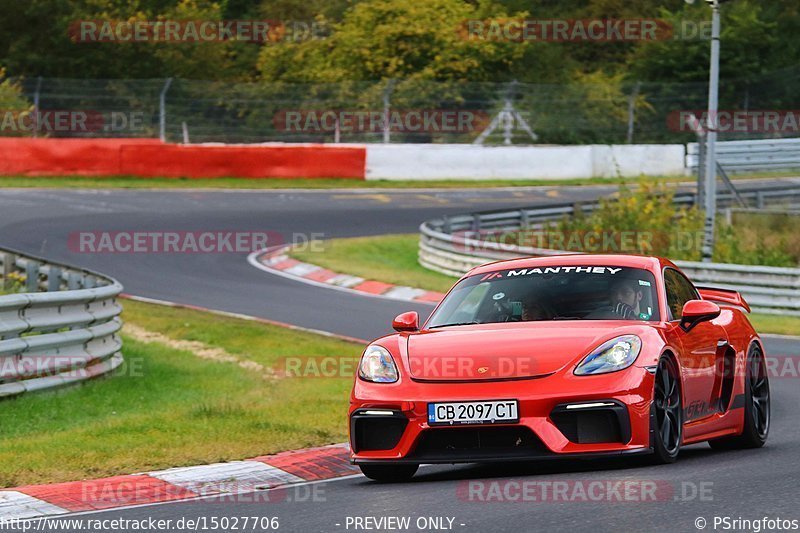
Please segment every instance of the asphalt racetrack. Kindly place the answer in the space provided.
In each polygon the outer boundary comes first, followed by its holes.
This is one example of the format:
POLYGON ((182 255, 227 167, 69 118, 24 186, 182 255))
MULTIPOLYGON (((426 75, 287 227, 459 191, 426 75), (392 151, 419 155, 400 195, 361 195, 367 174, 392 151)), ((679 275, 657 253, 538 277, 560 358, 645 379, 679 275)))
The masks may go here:
MULTIPOLYGON (((714 518, 800 519, 800 389, 797 378, 772 379, 772 431, 765 449, 715 453, 705 444, 686 447, 675 465, 652 467, 643 458, 608 461, 557 461, 499 466, 425 466, 408 484, 382 485, 354 476, 292 489, 270 503, 270 491, 248 499, 213 498, 92 513, 86 518, 150 518, 278 516, 281 531, 309 532, 391 530, 391 523, 359 522, 355 517, 410 517, 409 531, 447 530, 468 532, 521 531, 683 531, 714 530, 714 518), (571 489, 595 482, 606 484, 617 481, 654 482, 660 487, 658 500, 641 502, 557 500, 481 501, 488 493, 512 500, 526 482, 539 490, 556 482, 566 482, 571 489), (441 522, 418 521, 420 517, 440 518, 441 522)), ((127 293, 246 314, 369 340, 388 331, 391 319, 400 312, 415 309, 426 317, 433 307, 349 294, 310 286, 257 270, 247 263, 245 254, 86 254, 68 249, 69 234, 84 231, 276 231, 290 241, 294 235, 319 234, 323 238, 415 232, 423 220, 444 214, 596 198, 610 193, 616 187, 544 188, 527 189, 308 191, 106 190, 4 190, 0 195, 0 221, 5 246, 97 270, 120 279, 127 293)), ((767 355, 800 355, 800 344, 788 338, 765 336, 767 355)))

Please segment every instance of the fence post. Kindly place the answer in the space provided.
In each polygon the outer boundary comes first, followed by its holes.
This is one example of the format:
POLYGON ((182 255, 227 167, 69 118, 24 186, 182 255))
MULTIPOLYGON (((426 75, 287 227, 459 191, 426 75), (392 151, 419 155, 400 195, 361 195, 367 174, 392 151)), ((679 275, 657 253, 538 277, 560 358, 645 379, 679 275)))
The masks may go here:
POLYGON ((172 78, 168 78, 160 94, 159 101, 160 132, 160 139, 162 143, 166 143, 166 95, 169 88, 172 82, 172 78))
POLYGON ((40 75, 37 80, 34 96, 34 127, 33 134, 34 138, 38 137, 38 131, 40 127, 39 121, 40 113, 40 96, 41 90, 42 78, 40 75))
POLYGON ((627 140, 627 144, 633 144, 635 118, 635 107, 639 92, 641 83, 637 82, 634 86, 628 102, 628 121, 627 140))
POLYGON ((383 132, 383 143, 390 143, 390 121, 391 95, 394 86, 395 80, 389 80, 383 94, 383 113, 384 117, 383 132))

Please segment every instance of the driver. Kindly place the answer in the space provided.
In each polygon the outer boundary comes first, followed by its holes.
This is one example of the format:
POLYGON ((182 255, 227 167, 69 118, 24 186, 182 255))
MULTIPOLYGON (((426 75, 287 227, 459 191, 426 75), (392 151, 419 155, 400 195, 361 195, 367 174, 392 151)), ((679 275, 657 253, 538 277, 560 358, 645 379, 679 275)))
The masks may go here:
POLYGON ((609 290, 608 296, 610 305, 606 307, 602 307, 589 314, 586 318, 595 319, 612 319, 635 320, 639 319, 648 320, 651 315, 642 311, 644 291, 636 279, 622 279, 612 284, 609 290))
POLYGON ((521 318, 522 321, 533 321, 546 320, 549 318, 549 314, 544 307, 538 300, 531 296, 530 295, 524 303, 521 318))
POLYGON ((611 304, 611 313, 623 319, 631 319, 644 318, 641 308, 642 300, 644 296, 644 292, 635 279, 625 279, 617 282, 612 285, 609 292, 609 297, 611 304))

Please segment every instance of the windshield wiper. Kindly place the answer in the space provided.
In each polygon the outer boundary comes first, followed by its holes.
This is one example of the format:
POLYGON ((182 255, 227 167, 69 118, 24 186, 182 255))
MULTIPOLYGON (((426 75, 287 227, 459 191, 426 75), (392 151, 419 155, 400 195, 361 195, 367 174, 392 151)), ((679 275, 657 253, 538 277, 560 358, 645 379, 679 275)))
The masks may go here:
POLYGON ((471 322, 463 322, 455 323, 441 324, 433 326, 431 326, 427 329, 433 329, 442 327, 455 326, 469 325, 480 324, 480 322, 473 321, 471 322))

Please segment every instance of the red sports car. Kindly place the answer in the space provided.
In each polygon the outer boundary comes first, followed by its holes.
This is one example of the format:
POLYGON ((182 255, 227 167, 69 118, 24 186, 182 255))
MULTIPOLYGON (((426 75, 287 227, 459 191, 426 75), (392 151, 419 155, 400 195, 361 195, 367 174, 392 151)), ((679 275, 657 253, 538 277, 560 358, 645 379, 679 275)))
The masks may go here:
POLYGON ((416 311, 399 315, 392 324, 397 333, 380 338, 366 348, 360 362, 349 406, 351 457, 367 477, 384 482, 411 478, 420 464, 500 461, 649 454, 659 463, 675 462, 682 445, 708 440, 713 448, 760 447, 766 442, 770 423, 770 396, 763 344, 746 316, 749 306, 736 291, 696 287, 671 261, 654 257, 610 255, 572 255, 496 262, 473 269, 456 283, 421 328, 416 311))

